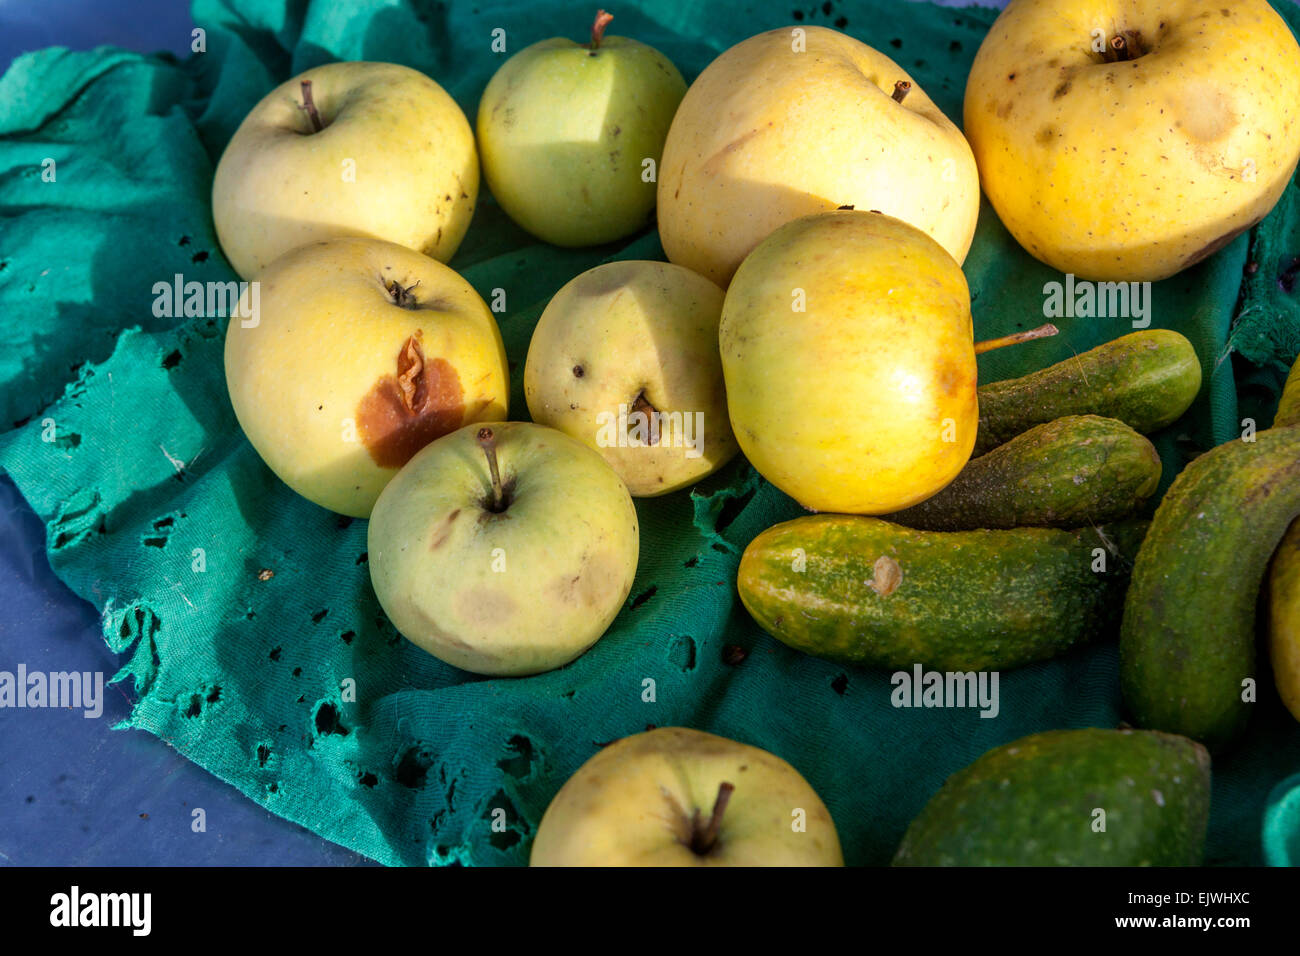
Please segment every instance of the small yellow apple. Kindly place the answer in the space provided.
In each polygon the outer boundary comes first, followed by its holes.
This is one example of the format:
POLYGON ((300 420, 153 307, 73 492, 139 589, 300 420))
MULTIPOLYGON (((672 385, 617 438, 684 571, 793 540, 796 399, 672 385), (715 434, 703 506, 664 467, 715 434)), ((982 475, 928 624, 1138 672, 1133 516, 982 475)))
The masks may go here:
POLYGON ((566 782, 546 810, 532 845, 531 866, 843 866, 843 857, 834 822, 818 795, 791 764, 764 750, 712 734, 681 727, 665 727, 626 737, 601 749, 566 782))
POLYGON ((634 496, 656 496, 687 486, 725 464, 738 450, 728 419, 717 335, 724 294, 714 283, 682 267, 657 261, 620 261, 600 265, 579 275, 559 290, 547 306, 531 338, 524 376, 525 396, 534 421, 555 427, 595 448, 616 471, 634 496))
POLYGON ((1055 268, 1093 281, 1153 281, 1168 277, 1213 253, 1268 214, 1291 180, 1300 159, 1300 48, 1284 20, 1263 0, 1012 0, 990 29, 974 61, 965 92, 964 125, 979 166, 983 188, 1007 229, 1030 254, 1055 268))
POLYGON ((228 327, 224 355, 227 384, 235 413, 249 440, 269 467, 296 492, 324 507, 353 517, 366 517, 387 481, 425 444, 468 423, 506 418, 509 376, 501 336, 490 310, 468 282, 448 267, 405 247, 377 240, 351 238, 312 243, 284 255, 254 279, 239 308, 228 327))
POLYGON ((213 215, 221 248, 236 272, 246 280, 291 249, 310 242, 342 236, 365 236, 395 242, 445 263, 455 254, 474 212, 480 172, 472 130, 460 107, 439 85, 419 71, 389 63, 341 62, 313 68, 274 89, 248 113, 223 153, 213 180, 213 215))
POLYGON ((824 27, 808 26, 770 30, 732 47, 712 62, 690 87, 668 133, 660 169, 657 210, 662 244, 669 259, 704 275, 725 288, 742 259, 771 231, 797 217, 846 206, 877 211, 902 219, 932 236, 960 263, 970 247, 979 210, 979 183, 974 158, 962 134, 894 60, 853 38, 824 27))
POLYGON ((934 239, 904 222, 875 212, 837 211, 800 218, 774 231, 745 259, 727 292, 720 327, 720 341, 731 422, 742 451, 762 475, 810 510, 885 515, 929 498, 956 477, 971 455, 977 429, 976 366, 968 286, 959 265, 934 239))

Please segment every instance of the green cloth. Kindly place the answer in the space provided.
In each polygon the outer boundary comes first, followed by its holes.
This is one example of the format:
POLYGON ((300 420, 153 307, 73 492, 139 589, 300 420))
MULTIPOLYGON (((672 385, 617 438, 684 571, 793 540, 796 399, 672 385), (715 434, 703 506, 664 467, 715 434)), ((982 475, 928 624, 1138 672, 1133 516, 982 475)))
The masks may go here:
MULTIPOLYGON (((386 864, 523 863, 548 800, 600 744, 653 726, 689 725, 755 744, 793 762, 830 806, 850 864, 887 864, 907 824, 948 776, 994 746, 1042 729, 1116 725, 1121 707, 1114 640, 1002 676, 1000 715, 982 720, 976 710, 893 709, 888 672, 839 666, 791 651, 758 630, 738 602, 734 580, 741 550, 756 533, 800 510, 739 460, 693 490, 638 503, 644 546, 630 601, 603 640, 568 668, 526 679, 480 679, 442 664, 398 637, 379 609, 367 578, 365 522, 341 519, 292 494, 259 460, 234 421, 222 373, 223 318, 161 319, 151 313, 155 281, 234 279, 215 240, 208 204, 213 165, 240 119, 269 88, 300 70, 334 59, 390 60, 422 69, 445 86, 472 119, 481 90, 504 58, 489 51, 493 28, 506 29, 510 52, 557 33, 583 39, 591 12, 549 0, 528 4, 418 0, 195 0, 208 49, 184 60, 104 49, 79 54, 55 48, 19 58, 0 83, 0 463, 48 526, 48 558, 62 581, 97 607, 136 703, 127 725, 151 732, 274 812, 386 864), (728 644, 749 651, 741 664, 723 662, 728 644), (55 182, 42 181, 44 159, 56 160, 55 182), (655 701, 642 700, 643 679, 656 680, 655 701), (505 810, 507 830, 492 830, 495 809, 505 810)), ((1169 477, 1195 452, 1234 437, 1247 410, 1269 423, 1285 368, 1300 350, 1300 290, 1285 291, 1278 277, 1300 251, 1300 190, 1294 183, 1269 219, 1204 263, 1154 287, 1153 324, 1185 332, 1202 358, 1206 385, 1190 413, 1158 439, 1169 477)), ((1285 861, 1300 832, 1300 726, 1282 709, 1265 670, 1255 719, 1241 748, 1216 761, 1207 863, 1260 864, 1266 803, 1270 862, 1285 861)), ((526 416, 520 378, 530 332, 550 296, 577 273, 612 258, 661 258, 653 229, 622 245, 573 251, 533 242, 485 195, 454 265, 486 297, 503 287, 510 310, 499 316, 513 371, 512 414, 526 416)), ((996 11, 860 0, 802 9, 802 24, 836 25, 896 58, 951 118, 959 118, 966 73, 996 11)), ((611 31, 658 46, 692 80, 715 55, 753 32, 791 22, 791 4, 639 0, 618 7, 611 31)), ((980 339, 1042 323, 1043 283, 1061 278, 1019 250, 986 205, 966 267, 980 339)), ((1126 320, 1062 320, 1059 337, 982 357, 982 381, 1020 374, 1130 331, 1126 320)), ((1300 8, 1286 3, 1282 12, 1300 32, 1300 8)))

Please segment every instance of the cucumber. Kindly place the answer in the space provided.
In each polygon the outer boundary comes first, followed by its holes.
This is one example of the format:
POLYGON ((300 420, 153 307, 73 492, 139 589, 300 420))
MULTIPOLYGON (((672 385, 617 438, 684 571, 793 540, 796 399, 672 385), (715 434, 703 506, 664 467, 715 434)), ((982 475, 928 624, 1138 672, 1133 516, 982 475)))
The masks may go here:
POLYGON ((993 749, 950 778, 910 825, 892 862, 897 866, 1191 866, 1202 861, 1210 802, 1210 759, 1206 749, 1188 738, 1159 732, 1089 728, 1038 733, 993 749))
POLYGON ((1068 415, 1095 414, 1117 419, 1145 435, 1171 424, 1185 412, 1200 389, 1202 369, 1191 343, 1181 334, 1168 330, 1152 329, 1133 332, 1024 377, 984 385, 978 389, 979 427, 973 456, 981 455, 1032 427, 1068 415))
POLYGON ((1121 681, 1126 702, 1137 725, 1183 734, 1201 741, 1215 751, 1227 746, 1244 728, 1252 705, 1243 699, 1245 680, 1254 678, 1256 609, 1260 588, 1270 557, 1291 521, 1300 513, 1300 425, 1260 431, 1251 442, 1235 439, 1196 458, 1177 477, 1160 504, 1136 560, 1124 610, 1121 632, 1121 681))
MULTIPOLYGON (((1274 554, 1268 579, 1268 626, 1271 664, 1277 689, 1285 705, 1295 718, 1300 721, 1300 519, 1291 524, 1274 554)), ((1297 359, 1287 380, 1274 421, 1274 428, 1300 424, 1300 359, 1297 359)))
POLYGON ((1035 427, 969 463, 952 483, 926 501, 888 517, 892 521, 917 529, 955 531, 982 528, 996 529, 1024 526, 1076 527, 1107 522, 1133 515, 1156 490, 1161 476, 1161 458, 1152 443, 1119 420, 1090 415, 1065 417, 1035 427))
POLYGON ((914 530, 872 517, 813 514, 777 525, 756 536, 743 553, 738 572, 739 597, 758 624, 774 637, 795 649, 833 660, 898 669, 920 664, 949 671, 1006 669, 1053 657, 1116 626, 1131 561, 1145 528, 1145 522, 1123 522, 1101 531, 1024 528, 945 533, 914 530))

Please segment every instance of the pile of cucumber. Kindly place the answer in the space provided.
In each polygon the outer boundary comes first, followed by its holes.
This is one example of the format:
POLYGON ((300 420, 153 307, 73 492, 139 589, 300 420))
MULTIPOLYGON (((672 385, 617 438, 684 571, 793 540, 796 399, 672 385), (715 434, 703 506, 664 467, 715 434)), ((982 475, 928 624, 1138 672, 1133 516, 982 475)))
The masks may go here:
POLYGON ((919 665, 943 671, 998 671, 1052 658, 1092 639, 1119 631, 1123 698, 1135 729, 1052 731, 998 747, 949 780, 910 828, 894 862, 901 864, 1198 864, 1208 815, 1210 757, 1239 738, 1255 700, 1255 620, 1262 589, 1266 598, 1274 674, 1282 700, 1300 720, 1300 363, 1291 371, 1273 427, 1226 443, 1192 461, 1175 479, 1149 522, 1137 518, 1161 481, 1161 461, 1146 435, 1171 424, 1187 410, 1201 386, 1201 365, 1189 340, 1166 329, 1134 332, 1032 375, 979 388, 980 423, 974 456, 957 479, 935 497, 887 518, 816 514, 775 525, 751 541, 740 562, 738 587, 743 604, 766 631, 793 648, 832 660, 899 670, 919 665), (1098 830, 1087 818, 1099 812, 1112 818, 1098 830), (1034 814, 1022 813, 1031 792, 1034 814))

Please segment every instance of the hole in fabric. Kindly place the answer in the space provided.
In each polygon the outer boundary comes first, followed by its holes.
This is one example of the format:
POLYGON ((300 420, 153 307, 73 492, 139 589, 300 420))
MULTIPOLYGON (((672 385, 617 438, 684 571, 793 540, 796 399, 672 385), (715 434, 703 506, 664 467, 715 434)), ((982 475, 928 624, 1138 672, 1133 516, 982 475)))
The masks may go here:
POLYGON ((652 585, 634 598, 630 605, 630 609, 635 609, 641 606, 652 597, 657 591, 657 585, 652 585))
POLYGON ((507 743, 507 756, 498 761, 498 767, 514 778, 522 780, 531 774, 534 750, 532 741, 524 735, 518 734, 511 737, 507 743))
POLYGON ((180 363, 182 356, 180 351, 177 348, 164 357, 161 363, 161 367, 168 370, 175 368, 180 363))
POLYGON ((489 843, 498 850, 506 850, 520 843, 524 836, 531 833, 531 829, 515 808, 513 803, 504 791, 498 790, 488 801, 484 816, 490 825, 489 843), (506 829, 500 829, 503 821, 506 829))
POLYGON ((355 631, 349 630, 342 633, 340 636, 344 643, 350 645, 355 637, 355 631))
POLYGON ((360 565, 368 561, 368 552, 362 552, 356 560, 355 563, 356 565, 360 565))
POLYGON ((428 771, 432 763, 432 755, 420 745, 412 745, 402 752, 396 762, 393 776, 401 785, 411 789, 421 789, 426 785, 428 771))
POLYGON ((269 660, 276 662, 280 661, 282 653, 282 647, 278 646, 269 651, 269 660))
POLYGON ((684 564, 684 567, 691 568, 695 567, 699 562, 699 555, 690 557, 684 564))
POLYGON ((221 698, 221 689, 219 685, 215 685, 209 692, 206 697, 207 703, 217 703, 221 698))
POLYGON ((847 689, 848 679, 846 673, 840 673, 831 683, 831 687, 838 695, 843 695, 847 689))
POLYGON ((191 695, 189 705, 182 715, 187 718, 194 718, 200 716, 202 709, 202 698, 197 694, 191 695))
POLYGON ((257 748, 257 759, 259 767, 265 767, 271 754, 270 748, 264 744, 259 744, 257 748))
POLYGON ((209 257, 209 252, 204 250, 194 253, 191 258, 193 263, 201 263, 206 261, 209 257))
POLYGON ((312 614, 311 618, 314 624, 318 624, 328 615, 328 609, 322 609, 312 614))
POLYGON ((364 771, 359 775, 358 780, 360 785, 368 788, 372 788, 376 786, 378 782, 378 778, 375 774, 368 771, 364 771))
POLYGON ((352 523, 354 519, 352 517, 344 515, 336 515, 336 526, 341 530, 348 528, 352 523))
POLYGON ((346 736, 349 730, 341 724, 337 708, 332 703, 324 702, 318 706, 314 716, 314 720, 317 736, 333 735, 346 736))
POLYGON ((693 638, 687 635, 683 635, 674 639, 669 650, 669 660, 685 672, 691 672, 696 666, 696 644, 693 638))

